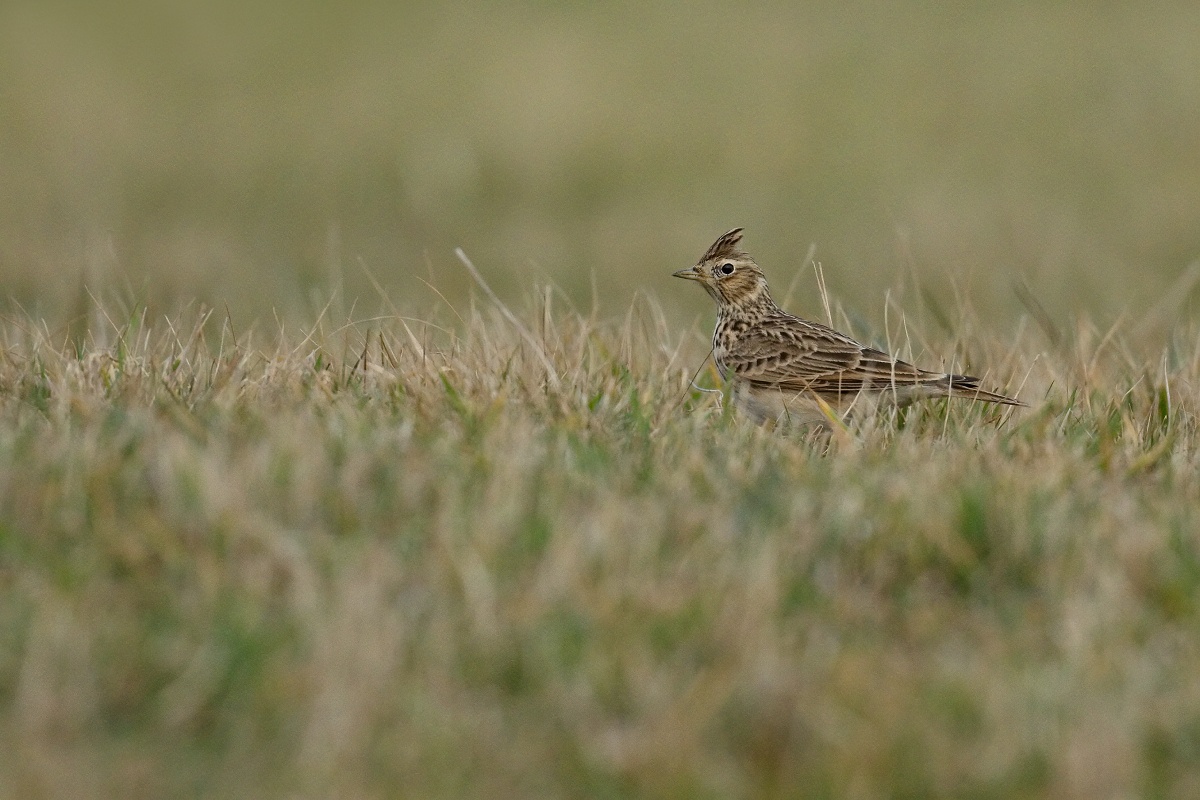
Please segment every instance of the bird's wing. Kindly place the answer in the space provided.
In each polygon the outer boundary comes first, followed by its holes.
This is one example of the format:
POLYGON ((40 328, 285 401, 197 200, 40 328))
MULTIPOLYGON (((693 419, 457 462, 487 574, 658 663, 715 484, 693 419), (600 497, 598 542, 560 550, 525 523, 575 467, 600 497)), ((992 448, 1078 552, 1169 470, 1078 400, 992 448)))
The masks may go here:
POLYGON ((820 324, 808 322, 789 315, 780 315, 766 320, 740 335, 736 349, 724 356, 725 365, 737 378, 756 387, 795 392, 811 391, 830 396, 854 394, 869 386, 880 388, 889 385, 900 387, 917 385, 941 378, 941 374, 927 372, 905 362, 893 359, 884 352, 861 345, 849 337, 820 324))

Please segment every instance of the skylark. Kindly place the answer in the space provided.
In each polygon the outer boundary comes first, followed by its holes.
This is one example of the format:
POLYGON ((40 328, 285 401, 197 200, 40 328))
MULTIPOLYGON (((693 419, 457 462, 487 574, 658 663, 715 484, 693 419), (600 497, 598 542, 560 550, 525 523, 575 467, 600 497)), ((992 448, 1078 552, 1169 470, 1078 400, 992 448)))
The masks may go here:
POLYGON ((743 229, 737 228, 718 238, 695 266, 675 272, 674 276, 699 282, 717 303, 718 313, 713 339, 713 359, 724 380, 732 381, 732 395, 736 406, 759 422, 787 420, 828 424, 830 412, 844 417, 852 411, 888 403, 900 406, 925 398, 957 397, 1012 406, 1025 405, 1012 398, 982 389, 978 378, 923 370, 856 341, 824 325, 801 319, 782 310, 772 299, 764 273, 739 245, 743 229))

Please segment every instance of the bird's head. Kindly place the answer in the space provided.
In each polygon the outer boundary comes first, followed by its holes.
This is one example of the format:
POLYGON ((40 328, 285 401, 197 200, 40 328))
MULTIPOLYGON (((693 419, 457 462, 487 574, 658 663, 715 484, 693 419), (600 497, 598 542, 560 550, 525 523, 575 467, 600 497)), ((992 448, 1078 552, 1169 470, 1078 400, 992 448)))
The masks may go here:
POLYGON ((742 237, 742 228, 735 228, 722 236, 709 248, 695 266, 674 272, 673 276, 699 282, 720 306, 743 307, 757 304, 770 298, 765 275, 751 257, 740 248, 739 243, 742 237))

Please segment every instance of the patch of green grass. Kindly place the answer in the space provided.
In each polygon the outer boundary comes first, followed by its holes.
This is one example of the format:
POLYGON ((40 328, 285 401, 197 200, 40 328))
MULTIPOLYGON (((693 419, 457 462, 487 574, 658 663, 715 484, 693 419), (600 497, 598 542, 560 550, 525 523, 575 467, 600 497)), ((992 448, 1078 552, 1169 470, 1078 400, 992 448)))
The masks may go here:
POLYGON ((856 422, 833 440, 760 429, 722 409, 728 398, 690 388, 703 337, 669 332, 653 304, 639 303, 618 323, 540 309, 523 316, 531 341, 499 314, 476 310, 421 344, 399 319, 240 338, 205 313, 92 333, 80 346, 48 337, 31 319, 5 323, 0 381, 0 700, 0 792, 28 796, 358 795, 481 796, 1093 796, 1098 790, 1183 798, 1200 779, 1193 734, 1200 707, 1194 674, 1200 594, 1196 401, 1185 392, 1200 359, 1178 356, 1156 384, 1140 387, 1135 363, 1161 361, 1149 343, 1118 331, 1107 356, 1080 338, 1050 353, 981 337, 971 342, 1001 388, 1021 378, 1030 409, 1007 412, 946 402, 856 422))

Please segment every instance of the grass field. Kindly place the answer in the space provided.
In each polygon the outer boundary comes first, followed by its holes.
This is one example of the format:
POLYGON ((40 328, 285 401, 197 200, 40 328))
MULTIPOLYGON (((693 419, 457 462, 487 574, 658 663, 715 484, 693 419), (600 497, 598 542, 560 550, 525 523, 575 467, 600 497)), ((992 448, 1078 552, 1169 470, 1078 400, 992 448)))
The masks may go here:
MULTIPOLYGON (((365 265, 408 314, 426 295, 414 280, 434 274, 439 288, 457 301, 469 287, 452 254, 458 245, 487 266, 498 291, 513 299, 550 279, 578 303, 620 315, 636 291, 675 292, 668 277, 722 232, 740 224, 766 269, 795 270, 811 243, 827 267, 831 290, 854 308, 874 313, 897 275, 915 273, 942 303, 954 303, 949 280, 972 298, 983 322, 1007 330, 1024 310, 1012 295, 1012 282, 1025 279, 1055 317, 1089 316, 1103 327, 1123 311, 1152 305, 1199 254, 1200 156, 1193 131, 1200 130, 1200 5, 1182 0, 1098 4, 1066 0, 944 8, 936 4, 887 5, 869 0, 761 3, 750 10, 711 0, 688 3, 478 3, 452 14, 439 2, 211 2, 12 0, 0 5, 0 278, 12 298, 37 315, 61 320, 83 280, 130 294, 162 314, 196 299, 229 311, 241 326, 278 312, 299 325, 312 321, 332 281, 349 301, 375 297, 365 265)), ((700 296, 665 308, 708 311, 700 296)))
POLYGON ((1127 331, 1068 331, 1053 349, 1033 330, 1014 339, 937 337, 917 360, 953 353, 1032 406, 1003 416, 988 407, 941 403, 852 427, 829 445, 768 432, 722 413, 720 399, 688 385, 707 350, 700 329, 672 330, 653 301, 637 301, 624 319, 589 319, 546 291, 509 319, 482 301, 411 322, 391 314, 370 323, 237 331, 213 312, 152 321, 136 310, 98 315, 93 335, 74 345, 29 319, 6 319, 3 334, 0 530, 0 679, 8 711, 0 722, 0 795, 8 797, 520 797, 1189 797, 1200 789, 1200 540, 1196 383, 1200 360, 1191 332, 1163 351, 1127 331))
POLYGON ((619 798, 1190 798, 1200 795, 1200 335, 1196 299, 1200 275, 1200 7, 1195 2, 943 4, 841 2, 691 3, 378 3, 10 0, 0 10, 0 798, 619 798), (835 326, 926 367, 968 372, 1030 404, 1025 410, 942 402, 858 422, 826 441, 756 428, 728 413, 706 356, 714 309, 700 290, 668 277, 737 225, 789 311, 824 319, 809 250, 824 267, 835 326), (465 249, 496 294, 485 293, 453 252, 465 249))

